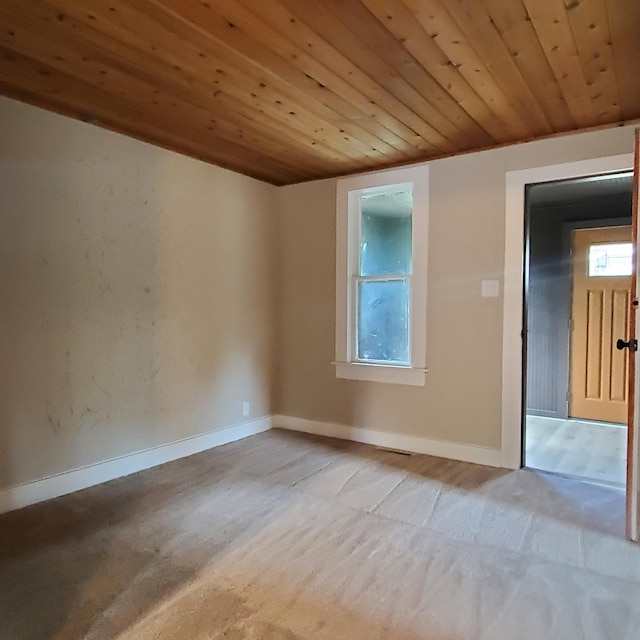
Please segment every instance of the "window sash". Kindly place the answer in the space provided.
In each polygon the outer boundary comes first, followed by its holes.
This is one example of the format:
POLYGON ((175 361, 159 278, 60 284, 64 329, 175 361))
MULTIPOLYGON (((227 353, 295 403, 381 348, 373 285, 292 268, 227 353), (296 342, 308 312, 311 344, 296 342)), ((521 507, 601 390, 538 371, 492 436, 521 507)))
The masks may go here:
POLYGON ((402 367, 411 367, 413 362, 412 335, 412 324, 413 288, 412 284, 414 243, 413 238, 414 230, 413 226, 414 214, 411 214, 412 226, 411 269, 408 273, 396 274, 360 275, 362 255, 362 202, 361 197, 364 192, 380 194, 398 193, 410 190, 413 194, 414 183, 401 183, 370 189, 358 190, 350 193, 350 197, 357 198, 357 206, 352 208, 350 212, 355 219, 351 218, 354 233, 350 236, 348 251, 351 277, 349 279, 348 303, 349 323, 350 327, 347 351, 349 362, 360 364, 383 365, 402 367), (358 358, 358 344, 359 336, 358 327, 360 316, 358 293, 358 283, 363 282, 391 282, 393 281, 407 281, 408 287, 408 323, 407 327, 408 339, 408 360, 382 360, 358 358))
POLYGON ((351 336, 349 348, 349 362, 361 364, 372 364, 402 367, 412 367, 412 305, 413 297, 412 274, 386 274, 378 276, 365 276, 355 275, 350 278, 349 297, 351 301, 350 313, 351 317, 351 336), (395 281, 406 281, 408 285, 408 298, 407 302, 408 308, 407 335, 408 360, 382 360, 363 358, 358 358, 358 349, 359 333, 358 328, 360 316, 358 286, 360 282, 393 282, 395 281))

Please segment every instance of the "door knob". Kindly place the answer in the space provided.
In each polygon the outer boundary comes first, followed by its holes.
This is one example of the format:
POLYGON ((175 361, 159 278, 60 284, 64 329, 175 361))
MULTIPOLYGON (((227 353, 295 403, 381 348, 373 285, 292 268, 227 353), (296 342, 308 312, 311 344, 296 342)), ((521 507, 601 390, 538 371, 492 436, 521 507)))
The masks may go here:
POLYGON ((618 339, 616 343, 616 349, 621 350, 628 348, 632 352, 638 351, 638 344, 637 340, 624 341, 623 339, 618 339))

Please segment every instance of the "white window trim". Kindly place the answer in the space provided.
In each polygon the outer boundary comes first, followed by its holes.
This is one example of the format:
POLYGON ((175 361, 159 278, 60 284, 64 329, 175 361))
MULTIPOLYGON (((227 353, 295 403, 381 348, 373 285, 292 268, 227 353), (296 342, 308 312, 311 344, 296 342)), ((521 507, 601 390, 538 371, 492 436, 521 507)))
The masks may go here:
POLYGON ((426 379, 426 321, 428 244, 429 184, 429 165, 420 165, 413 167, 377 172, 339 179, 337 185, 336 298, 336 331, 335 358, 336 374, 338 378, 419 386, 424 386, 426 379), (351 290, 349 283, 351 276, 350 261, 356 259, 351 248, 357 245, 358 224, 349 224, 349 198, 358 198, 360 193, 352 193, 366 190, 369 194, 379 188, 382 193, 387 187, 401 185, 413 190, 412 241, 413 270, 410 280, 410 342, 411 362, 408 366, 355 361, 352 354, 355 320, 351 312, 353 306, 349 297, 351 290))

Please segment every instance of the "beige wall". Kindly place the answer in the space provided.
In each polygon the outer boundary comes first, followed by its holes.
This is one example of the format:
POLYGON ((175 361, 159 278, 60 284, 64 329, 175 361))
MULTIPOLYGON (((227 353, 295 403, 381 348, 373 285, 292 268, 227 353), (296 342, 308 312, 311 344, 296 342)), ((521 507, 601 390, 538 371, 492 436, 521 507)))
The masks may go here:
POLYGON ((0 98, 0 192, 3 196, 0 226, 0 489, 67 470, 242 422, 242 401, 251 401, 251 418, 270 414, 274 365, 274 187, 91 126, 0 98))
POLYGON ((432 162, 427 355, 429 371, 425 388, 336 380, 333 371, 335 303, 335 180, 329 180, 279 189, 91 126, 0 98, 0 329, 0 489, 244 421, 241 402, 251 401, 251 418, 275 413, 496 448, 500 447, 502 299, 480 298, 481 279, 502 279, 504 234, 504 180, 506 171, 632 151, 632 128, 613 129, 432 162))
POLYGON ((482 279, 502 280, 504 253, 505 172, 515 170, 631 152, 633 147, 633 130, 626 127, 521 145, 431 162, 430 188, 429 279, 427 345, 427 382, 425 388, 336 380, 331 362, 334 358, 335 286, 335 179, 279 189, 281 251, 280 362, 276 409, 279 414, 495 448, 501 445, 502 298, 481 298, 482 279))

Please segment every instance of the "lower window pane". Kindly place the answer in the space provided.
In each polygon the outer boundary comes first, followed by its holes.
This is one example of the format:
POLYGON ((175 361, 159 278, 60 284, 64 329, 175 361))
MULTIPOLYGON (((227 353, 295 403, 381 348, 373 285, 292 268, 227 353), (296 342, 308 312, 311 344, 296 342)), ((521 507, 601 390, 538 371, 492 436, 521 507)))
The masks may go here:
POLYGON ((358 281, 357 356, 358 360, 373 360, 409 364, 409 280, 394 280, 392 281, 358 281))

